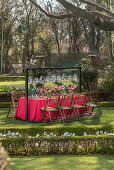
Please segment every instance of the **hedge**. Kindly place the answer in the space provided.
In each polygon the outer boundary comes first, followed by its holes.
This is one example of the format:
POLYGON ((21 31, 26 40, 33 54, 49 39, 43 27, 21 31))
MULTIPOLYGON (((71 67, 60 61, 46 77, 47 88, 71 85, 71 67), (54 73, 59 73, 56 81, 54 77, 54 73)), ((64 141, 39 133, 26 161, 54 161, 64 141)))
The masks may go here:
MULTIPOLYGON (((10 102, 0 102, 0 108, 9 108, 10 104, 10 102)), ((11 97, 10 100, 11 102, 11 97)))
POLYGON ((110 101, 106 102, 99 102, 100 107, 114 107, 114 102, 113 101, 110 101))
POLYGON ((113 154, 114 152, 114 137, 112 136, 88 136, 84 137, 80 136, 81 137, 75 136, 77 137, 43 137, 23 138, 13 138, 9 139, 9 138, 4 139, 0 139, 0 140, 2 143, 2 144, 9 153, 9 155, 14 156, 23 155, 21 156, 38 155, 67 155, 86 154, 100 153, 105 154, 113 154))
POLYGON ((0 82, 9 81, 20 81, 25 80, 25 76, 0 76, 0 82))
POLYGON ((10 133, 14 133, 18 132, 22 136, 24 137, 29 136, 36 136, 38 133, 40 136, 44 136, 44 132, 48 133, 47 134, 47 135, 51 135, 49 134, 52 133, 56 135, 56 136, 60 136, 64 134, 66 132, 71 133, 75 133, 75 136, 83 136, 85 131, 89 136, 89 134, 94 135, 99 131, 100 133, 100 131, 109 133, 113 133, 114 131, 114 126, 112 125, 97 125, 93 126, 95 125, 86 126, 82 125, 84 126, 78 126, 74 127, 68 126, 62 127, 64 126, 57 126, 59 127, 55 126, 51 127, 50 125, 50 127, 46 126, 40 127, 42 126, 36 127, 10 127, 6 128, 4 127, 0 127, 0 133, 4 134, 6 135, 10 133))

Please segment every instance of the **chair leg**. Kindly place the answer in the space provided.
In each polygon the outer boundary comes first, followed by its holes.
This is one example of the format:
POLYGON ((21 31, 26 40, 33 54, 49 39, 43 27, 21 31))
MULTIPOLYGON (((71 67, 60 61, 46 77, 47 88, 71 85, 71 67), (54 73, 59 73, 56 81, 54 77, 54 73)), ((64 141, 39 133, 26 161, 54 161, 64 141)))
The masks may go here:
POLYGON ((73 109, 75 114, 76 120, 78 120, 79 112, 77 117, 76 109, 77 110, 78 109, 74 108, 73 109))
POLYGON ((60 110, 61 119, 63 122, 64 124, 64 120, 62 116, 62 111, 60 110))
POLYGON ((11 101, 9 108, 7 115, 7 119, 10 113, 12 103, 11 101))
POLYGON ((48 114, 49 112, 49 117, 52 124, 52 122, 51 113, 49 111, 48 114))
POLYGON ((99 111, 100 115, 101 116, 102 116, 102 112, 100 107, 98 106, 99 111))
POLYGON ((40 124, 41 123, 44 117, 45 111, 43 111, 42 116, 40 120, 40 124))

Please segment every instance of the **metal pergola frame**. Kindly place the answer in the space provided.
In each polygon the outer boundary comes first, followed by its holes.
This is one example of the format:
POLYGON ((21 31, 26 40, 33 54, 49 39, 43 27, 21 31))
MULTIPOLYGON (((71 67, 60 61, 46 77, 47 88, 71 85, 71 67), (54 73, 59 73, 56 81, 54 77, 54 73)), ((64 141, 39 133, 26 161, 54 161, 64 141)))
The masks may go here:
POLYGON ((30 68, 28 66, 25 70, 25 120, 28 121, 28 71, 33 70, 33 71, 36 70, 52 70, 50 71, 55 70, 70 69, 78 69, 79 71, 79 91, 81 94, 81 67, 79 66, 75 67, 53 67, 47 68, 49 67, 39 68, 30 68))

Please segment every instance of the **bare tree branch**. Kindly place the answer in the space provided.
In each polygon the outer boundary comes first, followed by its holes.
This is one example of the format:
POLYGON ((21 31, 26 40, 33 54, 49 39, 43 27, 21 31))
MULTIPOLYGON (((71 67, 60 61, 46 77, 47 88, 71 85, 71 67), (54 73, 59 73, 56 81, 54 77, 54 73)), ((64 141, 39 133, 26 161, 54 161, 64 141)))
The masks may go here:
POLYGON ((96 11, 90 11, 88 12, 92 13, 98 17, 102 19, 106 20, 110 21, 108 20, 113 20, 114 18, 113 18, 109 16, 103 15, 103 14, 96 11))
POLYGON ((42 7, 38 5, 34 0, 30 0, 33 4, 43 12, 47 17, 57 19, 61 19, 70 18, 74 16, 76 15, 73 15, 71 12, 71 14, 57 15, 47 13, 44 9, 40 8, 42 7))
MULTIPOLYGON (((58 2, 66 9, 70 12, 70 14, 60 15, 55 15, 49 14, 38 5, 34 0, 29 0, 38 8, 47 16, 51 18, 60 19, 69 18, 74 16, 79 17, 86 19, 92 24, 96 26, 98 28, 105 31, 113 31, 114 29, 114 19, 112 20, 107 20, 107 16, 106 16, 102 14, 97 12, 95 13, 88 11, 84 9, 82 9, 78 7, 77 7, 66 0, 55 0, 58 2)), ((111 16, 113 17, 112 14, 111 16)))
POLYGON ((90 2, 86 0, 81 0, 79 1, 88 5, 90 5, 94 7, 100 11, 103 12, 103 11, 110 15, 114 18, 114 13, 110 12, 109 10, 105 8, 100 5, 95 4, 97 3, 90 2))

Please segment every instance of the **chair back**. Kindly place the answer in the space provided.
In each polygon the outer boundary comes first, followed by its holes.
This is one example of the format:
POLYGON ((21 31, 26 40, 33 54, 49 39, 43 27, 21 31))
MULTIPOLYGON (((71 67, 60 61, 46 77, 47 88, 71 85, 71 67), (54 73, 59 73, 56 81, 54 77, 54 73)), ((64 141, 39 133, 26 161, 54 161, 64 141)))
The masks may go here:
POLYGON ((15 100, 13 101, 18 101, 20 97, 25 97, 25 93, 21 91, 14 91, 11 93, 11 97, 15 100))
POLYGON ((58 108, 60 100, 60 96, 59 95, 57 96, 53 96, 50 98, 48 98, 48 104, 54 106, 56 108, 58 108))
POLYGON ((98 97, 99 93, 96 91, 92 92, 90 92, 87 94, 88 98, 89 101, 94 103, 97 104, 98 102, 98 97))
POLYGON ((79 93, 77 93, 75 97, 74 103, 84 105, 86 104, 86 95, 79 93))
POLYGON ((62 96, 61 103, 60 105, 63 106, 61 105, 66 105, 71 106, 73 103, 73 94, 69 96, 65 95, 67 96, 62 96))
POLYGON ((13 91, 11 94, 11 98, 14 109, 16 112, 16 107, 15 102, 18 102, 19 98, 24 97, 25 96, 25 92, 19 91, 13 91))

